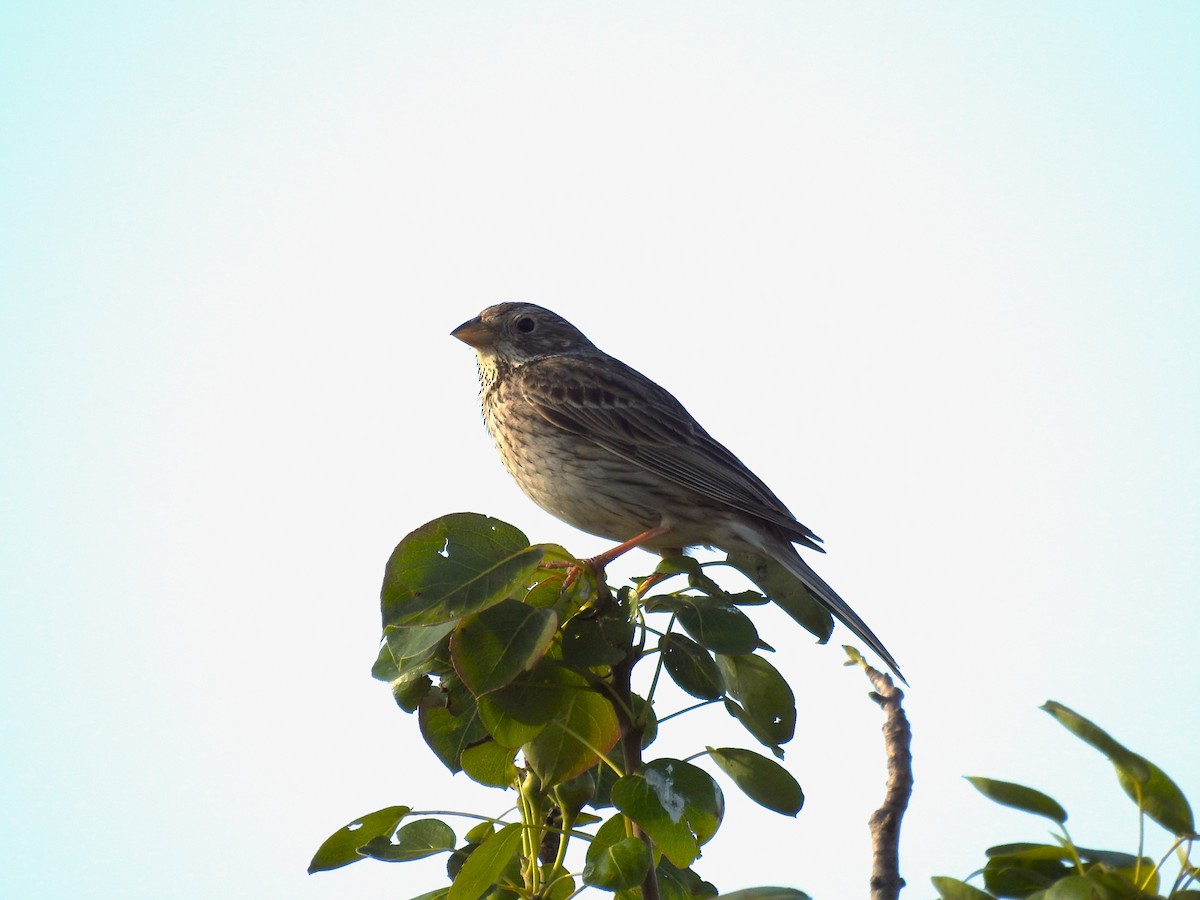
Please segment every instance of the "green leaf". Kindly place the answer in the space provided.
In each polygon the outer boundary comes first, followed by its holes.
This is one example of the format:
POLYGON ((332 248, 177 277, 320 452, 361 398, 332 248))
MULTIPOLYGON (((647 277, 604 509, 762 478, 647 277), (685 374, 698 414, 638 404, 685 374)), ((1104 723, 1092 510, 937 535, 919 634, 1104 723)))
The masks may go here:
POLYGON ((659 884, 661 900, 707 900, 718 897, 718 891, 713 885, 705 881, 690 867, 676 867, 668 858, 662 857, 656 867, 656 873, 659 884))
POLYGON ((1016 842, 1011 844, 998 845, 988 848, 984 853, 989 859, 1003 857, 1018 860, 1057 860, 1068 861, 1073 859, 1071 853, 1064 846, 1024 842, 1016 842))
POLYGON ((580 811, 594 798, 596 791, 596 782, 594 770, 589 770, 555 787, 553 794, 555 801, 562 811, 565 820, 569 823, 574 822, 580 811))
POLYGON ((439 853, 452 851, 455 846, 455 834, 448 824, 436 819, 422 819, 401 827, 392 842, 385 836, 377 836, 360 849, 363 854, 382 861, 401 862, 425 858, 439 853))
MULTIPOLYGON (((1098 850, 1077 846, 1056 835, 1057 845, 1023 842, 1018 842, 994 846, 987 849, 985 853, 988 858, 1001 857, 1030 860, 1052 860, 1073 861, 1076 855, 1086 864, 1097 863, 1116 869, 1133 869, 1140 863, 1135 855, 1114 851, 1098 850)), ((1147 857, 1142 857, 1140 865, 1147 871, 1154 867, 1154 861, 1147 857)))
POLYGON ((590 846, 583 872, 584 884, 611 891, 634 887, 641 884, 649 870, 651 859, 651 849, 642 839, 634 837, 625 837, 615 843, 595 850, 590 846))
POLYGON ((1116 871, 1101 867, 1092 867, 1085 873, 1095 892, 1093 896, 1105 900, 1126 900, 1131 897, 1140 900, 1156 900, 1159 880, 1152 866, 1135 874, 1135 870, 1116 871), (1147 874, 1151 872, 1151 876, 1147 881, 1147 874), (1139 883, 1135 884, 1135 877, 1139 883))
POLYGON ((543 555, 542 549, 530 547, 526 538, 520 531, 504 522, 474 513, 459 513, 437 519, 410 533, 396 548, 386 566, 381 598, 384 626, 427 625, 446 623, 480 611, 501 601, 529 583, 543 555))
POLYGON ((641 744, 643 750, 652 744, 657 737, 658 729, 658 720, 653 705, 648 703, 646 699, 635 692, 630 695, 631 707, 636 717, 643 719, 644 723, 641 744))
POLYGON ((381 642, 377 657, 371 669, 371 676, 380 681, 390 682, 398 678, 400 673, 386 644, 381 642))
POLYGON ((442 650, 444 658, 448 636, 457 624, 452 621, 433 625, 387 626, 384 630, 384 645, 392 659, 397 675, 418 669, 442 650))
POLYGON ((729 553, 725 563, 741 572, 748 578, 770 599, 799 624, 819 639, 820 644, 827 642, 833 631, 833 620, 831 615, 815 598, 799 579, 780 564, 764 556, 748 551, 729 553))
MULTIPOLYGON (((544 887, 539 896, 544 900, 567 900, 576 893, 576 887, 574 879, 562 866, 553 869, 549 872, 543 872, 544 887)), ((518 894, 513 900, 522 900, 518 894)))
POLYGON ((401 820, 412 810, 406 806, 392 806, 358 817, 337 831, 323 842, 314 856, 308 868, 309 873, 332 870, 366 858, 357 850, 378 836, 388 838, 394 833, 401 820))
POLYGON ((611 789, 619 777, 610 766, 602 763, 591 770, 595 775, 596 783, 595 794, 590 803, 591 808, 597 811, 612 806, 611 795, 611 789))
POLYGON ((688 693, 700 699, 715 700, 722 696, 725 691, 721 673, 711 655, 696 642, 682 635, 668 632, 660 638, 659 647, 666 670, 678 686, 688 693))
POLYGON ((619 779, 612 788, 612 800, 616 808, 639 824, 672 863, 681 867, 689 866, 699 855, 699 848, 713 836, 720 824, 724 810, 723 796, 718 786, 706 772, 684 761, 673 759, 659 759, 645 764, 636 771, 619 779))
POLYGON ((399 707, 406 712, 411 713, 417 709, 422 701, 428 696, 432 687, 432 681, 428 675, 420 674, 416 675, 405 675, 392 682, 391 687, 393 698, 399 707))
POLYGON ((638 886, 650 868, 652 855, 646 842, 630 834, 631 823, 624 815, 617 813, 604 822, 597 830, 588 847, 583 874, 584 884, 612 891, 619 891, 638 886), (624 843, 629 840, 635 840, 643 847, 644 863, 637 863, 637 854, 630 845, 624 843), (640 864, 640 875, 636 870, 640 864))
POLYGON ((1136 898, 1140 894, 1129 884, 1130 891, 1115 895, 1104 889, 1089 876, 1073 874, 1060 879, 1040 894, 1041 900, 1123 900, 1123 898, 1136 898))
POLYGON ((984 887, 995 896, 1023 898, 1039 890, 1044 890, 1060 879, 1074 872, 1073 866, 1064 860, 1041 858, 1034 854, 1015 854, 990 857, 983 870, 984 887))
POLYGON ((494 606, 464 619, 450 639, 451 662, 462 681, 477 697, 508 684, 520 673, 532 667, 545 653, 557 629, 557 616, 552 610, 532 608, 517 600, 504 600, 494 606))
POLYGON ((1054 701, 1048 701, 1041 707, 1075 735, 1100 751, 1113 763, 1121 786, 1147 816, 1177 836, 1194 836, 1196 832, 1192 811, 1184 794, 1174 782, 1156 765, 1126 748, 1089 720, 1065 706, 1054 701))
POLYGON ((463 750, 460 761, 463 770, 472 780, 487 786, 505 788, 512 786, 517 776, 515 762, 516 750, 489 740, 471 746, 463 750))
POLYGON ((708 748, 708 754, 748 797, 768 809, 790 816, 796 816, 804 804, 804 796, 800 785, 790 773, 775 761, 748 750, 735 748, 708 748))
POLYGON ((799 890, 783 887, 765 886, 738 890, 733 892, 720 894, 720 900, 811 900, 811 896, 799 890))
POLYGON ((1138 757, 1139 765, 1131 769, 1120 765, 1116 766, 1118 781, 1127 794, 1147 816, 1175 835, 1183 837, 1196 837, 1196 830, 1192 810, 1183 792, 1158 766, 1142 757, 1138 757), (1134 774, 1142 772, 1146 775, 1134 774))
POLYGON ((727 599, 720 597, 684 597, 676 613, 679 623, 698 644, 715 652, 734 655, 751 653, 759 647, 760 641, 757 631, 751 619, 727 599))
POLYGON ((727 601, 738 607, 747 606, 760 606, 769 604, 770 600, 759 592, 748 590, 735 593, 727 593, 723 596, 727 601))
POLYGON ((537 737, 523 747, 526 762, 548 788, 573 778, 595 765, 601 756, 615 745, 620 735, 619 723, 611 702, 593 690, 583 678, 573 673, 563 671, 568 691, 564 707, 537 737))
POLYGON ((633 625, 623 610, 616 606, 598 615, 578 614, 568 621, 563 630, 562 649, 564 662, 574 667, 582 669, 616 665, 624 658, 633 638, 633 625))
POLYGON ((1065 823, 1068 817, 1067 813, 1057 802, 1047 795, 1035 789, 1009 782, 996 780, 975 776, 966 776, 966 780, 987 797, 997 803, 1051 819, 1061 825, 1065 823))
POLYGON ((449 887, 443 887, 427 892, 410 900, 445 900, 449 891, 449 887))
POLYGON ((737 703, 726 702, 726 709, 738 719, 757 740, 781 754, 778 748, 792 739, 795 730, 796 714, 794 694, 784 678, 768 661, 757 655, 718 655, 717 662, 729 694, 737 703))
POLYGON ((940 900, 996 900, 992 895, 976 888, 965 882, 952 878, 941 876, 937 876, 930 879, 939 894, 940 900))
POLYGON ((1148 857, 1144 856, 1139 859, 1135 854, 1116 851, 1099 850, 1080 847, 1075 847, 1075 851, 1085 863, 1100 863, 1115 870, 1127 870, 1131 872, 1139 867, 1143 874, 1153 869, 1155 865, 1154 861, 1148 857))
POLYGON ((468 845, 478 845, 496 832, 496 825, 491 821, 481 821, 468 830, 464 836, 468 845))
POLYGON ((418 713, 418 721, 423 738, 442 763, 453 773, 461 770, 461 754, 466 748, 487 738, 488 733, 481 720, 478 708, 472 697, 464 690, 464 699, 459 702, 455 710, 426 700, 421 703, 418 713))
POLYGON ((515 748, 520 747, 535 739, 553 719, 563 714, 575 692, 587 682, 548 660, 543 660, 530 672, 523 673, 506 686, 481 697, 478 702, 483 722, 488 731, 500 745, 515 748))
POLYGON ((521 844, 522 824, 514 823, 503 827, 487 838, 469 856, 458 872, 450 889, 447 900, 477 900, 496 883, 506 868, 516 857, 521 844))
MULTIPOLYGON (((689 580, 696 577, 703 577, 703 572, 701 564, 696 558, 681 554, 661 557, 655 569, 653 574, 657 575, 670 576, 680 574, 685 574, 689 576, 689 580)), ((645 580, 645 576, 635 579, 640 582, 645 580)))

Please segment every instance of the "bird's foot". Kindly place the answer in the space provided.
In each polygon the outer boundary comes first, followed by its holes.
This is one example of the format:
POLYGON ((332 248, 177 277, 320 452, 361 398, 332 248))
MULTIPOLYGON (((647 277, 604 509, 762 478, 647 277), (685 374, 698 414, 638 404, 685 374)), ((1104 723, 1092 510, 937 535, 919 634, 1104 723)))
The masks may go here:
POLYGON ((591 571, 599 580, 603 578, 603 568, 597 568, 592 565, 592 559, 587 559, 577 562, 562 560, 556 560, 545 562, 538 566, 542 569, 567 569, 563 584, 563 590, 568 590, 585 570, 591 571))
MULTIPOLYGON (((661 536, 670 530, 670 526, 663 524, 647 530, 593 557, 587 558, 576 563, 567 561, 553 561, 542 564, 541 568, 567 568, 568 572, 564 581, 564 589, 569 588, 578 578, 585 568, 593 573, 599 582, 603 581, 607 565, 627 552, 653 539, 661 536)), ((657 583, 657 578, 653 582, 646 580, 651 583, 657 583)))

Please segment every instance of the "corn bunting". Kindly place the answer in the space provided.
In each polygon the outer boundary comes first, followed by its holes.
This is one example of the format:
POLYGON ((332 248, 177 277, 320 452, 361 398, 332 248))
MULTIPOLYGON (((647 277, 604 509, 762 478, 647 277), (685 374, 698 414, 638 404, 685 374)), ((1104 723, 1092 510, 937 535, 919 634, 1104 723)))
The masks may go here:
POLYGON ((798 521, 770 489, 731 452, 709 435, 674 396, 640 373, 595 347, 579 330, 553 312, 530 303, 504 303, 490 307, 451 333, 477 351, 484 419, 508 471, 532 501, 560 519, 588 533, 625 543, 598 558, 605 562, 634 545, 668 555, 699 544, 729 551, 748 550, 770 557, 790 571, 827 610, 867 644, 903 680, 894 658, 858 615, 799 555, 793 544, 823 552, 814 533, 798 521))

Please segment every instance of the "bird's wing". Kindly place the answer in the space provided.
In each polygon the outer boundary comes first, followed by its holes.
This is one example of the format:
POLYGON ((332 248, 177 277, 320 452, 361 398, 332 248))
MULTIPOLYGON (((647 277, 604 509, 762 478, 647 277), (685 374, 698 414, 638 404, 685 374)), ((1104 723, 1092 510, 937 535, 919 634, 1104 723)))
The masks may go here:
POLYGON ((795 518, 774 493, 729 450, 710 436, 669 392, 629 366, 604 355, 559 355, 527 363, 521 383, 524 399, 551 424, 586 438, 614 454, 714 500, 780 527, 790 540, 820 551, 819 538, 795 518))

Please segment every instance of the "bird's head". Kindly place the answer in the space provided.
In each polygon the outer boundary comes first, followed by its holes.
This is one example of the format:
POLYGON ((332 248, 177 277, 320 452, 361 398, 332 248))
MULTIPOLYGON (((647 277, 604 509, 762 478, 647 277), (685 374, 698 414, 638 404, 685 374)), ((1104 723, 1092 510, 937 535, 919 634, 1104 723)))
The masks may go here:
POLYGON ((559 354, 595 350, 594 345, 577 329, 564 319, 551 311, 531 303, 511 302, 491 306, 472 319, 453 329, 452 335, 475 349, 481 358, 497 357, 513 365, 519 365, 532 360, 559 354))

